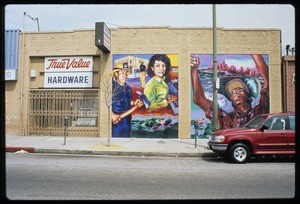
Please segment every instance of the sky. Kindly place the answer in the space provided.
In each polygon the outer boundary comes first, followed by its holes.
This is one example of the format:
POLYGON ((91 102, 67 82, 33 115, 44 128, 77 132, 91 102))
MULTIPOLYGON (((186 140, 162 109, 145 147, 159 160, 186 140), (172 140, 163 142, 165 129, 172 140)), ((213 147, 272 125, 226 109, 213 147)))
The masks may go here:
MULTIPOLYGON (((95 29, 95 22, 105 22, 109 28, 115 28, 125 26, 160 26, 183 27, 212 27, 212 4, 141 4, 137 5, 133 4, 126 4, 122 5, 118 4, 82 4, 78 5, 74 4, 53 4, 49 5, 45 4, 34 4, 18 5, 10 4, 5 7, 5 29, 20 29, 22 32, 24 25, 25 31, 38 31, 38 23, 30 18, 38 18, 40 31, 57 31, 64 30, 95 29), (26 14, 24 24, 23 23, 24 11, 26 14)), ((282 43, 282 55, 286 55, 286 45, 290 45, 295 48, 295 11, 294 6, 287 4, 216 4, 216 19, 217 27, 230 28, 255 28, 270 28, 281 29, 282 43)))

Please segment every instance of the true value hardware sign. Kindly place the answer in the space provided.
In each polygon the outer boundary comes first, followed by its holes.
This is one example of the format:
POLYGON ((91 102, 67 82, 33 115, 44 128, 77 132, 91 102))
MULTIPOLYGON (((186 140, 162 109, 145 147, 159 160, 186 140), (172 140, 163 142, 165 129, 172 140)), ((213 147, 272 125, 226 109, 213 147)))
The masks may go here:
POLYGON ((44 80, 44 87, 47 88, 85 88, 92 87, 93 69, 93 58, 90 56, 85 56, 79 57, 45 57, 44 80))

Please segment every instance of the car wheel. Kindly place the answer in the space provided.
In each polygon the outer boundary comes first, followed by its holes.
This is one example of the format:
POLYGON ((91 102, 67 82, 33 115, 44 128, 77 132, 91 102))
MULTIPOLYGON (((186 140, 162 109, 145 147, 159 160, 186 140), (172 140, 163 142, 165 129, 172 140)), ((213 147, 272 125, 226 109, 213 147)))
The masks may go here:
POLYGON ((242 143, 237 143, 230 147, 229 152, 229 158, 232 162, 239 163, 244 163, 248 160, 249 156, 249 147, 246 145, 242 143))

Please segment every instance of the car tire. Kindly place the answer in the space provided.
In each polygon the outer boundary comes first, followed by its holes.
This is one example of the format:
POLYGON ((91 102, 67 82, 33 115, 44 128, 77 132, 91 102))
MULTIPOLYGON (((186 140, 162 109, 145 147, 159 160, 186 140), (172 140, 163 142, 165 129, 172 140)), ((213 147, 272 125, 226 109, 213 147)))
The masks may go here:
POLYGON ((246 145, 242 143, 238 143, 233 145, 229 148, 228 156, 231 162, 238 163, 244 163, 248 160, 250 152, 249 147, 246 145))

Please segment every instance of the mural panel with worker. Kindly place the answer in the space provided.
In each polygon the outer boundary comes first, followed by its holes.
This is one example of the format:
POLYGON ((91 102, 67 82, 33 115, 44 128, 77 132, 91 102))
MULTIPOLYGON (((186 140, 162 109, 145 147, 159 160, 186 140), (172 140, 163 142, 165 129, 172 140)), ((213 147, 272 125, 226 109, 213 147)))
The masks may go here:
MULTIPOLYGON (((269 80, 268 76, 269 68, 269 59, 268 55, 256 54, 225 54, 217 56, 217 74, 220 79, 220 87, 218 90, 218 129, 243 127, 242 126, 256 115, 264 113, 269 113, 269 80)), ((191 138, 208 138, 212 131, 213 107, 213 55, 207 54, 191 54, 190 59, 192 89, 191 87, 191 138)))
POLYGON ((115 54, 113 57, 113 72, 112 70, 113 84, 112 115, 112 137, 118 137, 157 138, 178 138, 178 62, 178 54, 115 54), (117 82, 123 77, 123 85, 117 82), (119 93, 122 88, 123 94, 119 93))

